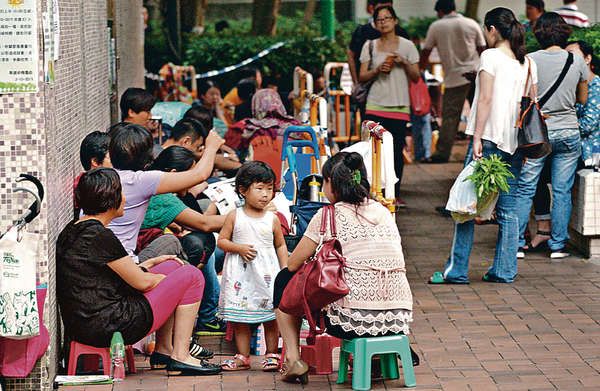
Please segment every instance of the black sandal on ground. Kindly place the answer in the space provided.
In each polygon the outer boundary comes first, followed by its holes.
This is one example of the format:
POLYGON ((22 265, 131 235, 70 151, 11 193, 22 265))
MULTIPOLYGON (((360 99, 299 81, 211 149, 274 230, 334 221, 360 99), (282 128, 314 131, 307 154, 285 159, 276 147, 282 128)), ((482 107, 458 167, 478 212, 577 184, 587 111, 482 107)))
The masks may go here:
MULTIPOLYGON (((541 242, 536 246, 532 246, 531 242, 527 243, 527 248, 524 248, 525 252, 540 252, 549 251, 548 243, 547 245, 548 240, 545 240, 541 242)), ((537 231, 535 236, 540 235, 547 236, 551 237, 551 232, 549 231, 537 231)))

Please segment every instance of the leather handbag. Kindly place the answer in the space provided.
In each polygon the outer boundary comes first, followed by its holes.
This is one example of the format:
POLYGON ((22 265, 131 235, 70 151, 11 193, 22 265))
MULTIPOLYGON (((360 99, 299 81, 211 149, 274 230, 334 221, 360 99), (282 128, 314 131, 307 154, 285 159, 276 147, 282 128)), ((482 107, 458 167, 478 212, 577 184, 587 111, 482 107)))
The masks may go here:
MULTIPOLYGON (((362 106, 366 105, 367 98, 371 87, 374 82, 377 78, 374 78, 365 82, 357 83, 354 87, 352 92, 352 96, 356 103, 362 106)), ((372 70, 373 58, 373 41, 369 39, 368 43, 369 47, 369 53, 370 57, 369 59, 368 70, 372 70)), ((360 69, 358 71, 360 74, 360 69)))
POLYGON ((528 72, 523 94, 520 104, 520 111, 517 124, 518 132, 518 147, 526 158, 540 158, 547 155, 552 151, 549 143, 547 126, 538 101, 530 97, 531 66, 530 59, 527 57, 528 65, 528 72))
POLYGON ((285 313, 299 317, 305 316, 309 324, 311 333, 316 333, 317 320, 319 319, 321 310, 326 306, 344 297, 350 292, 344 278, 344 268, 346 261, 343 255, 341 245, 337 238, 337 234, 335 222, 335 210, 333 205, 323 206, 320 231, 320 241, 314 256, 303 264, 290 280, 285 289, 278 308, 285 313), (328 219, 330 223, 331 238, 324 242, 328 219))

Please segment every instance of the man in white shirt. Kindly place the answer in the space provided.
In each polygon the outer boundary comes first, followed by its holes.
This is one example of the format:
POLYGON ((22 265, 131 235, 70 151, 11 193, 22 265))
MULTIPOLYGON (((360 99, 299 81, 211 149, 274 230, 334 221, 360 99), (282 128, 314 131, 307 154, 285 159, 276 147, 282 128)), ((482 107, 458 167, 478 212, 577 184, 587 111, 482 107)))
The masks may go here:
POLYGON ((576 6, 577 0, 563 0, 563 7, 558 8, 555 12, 559 14, 563 18, 567 24, 577 27, 582 28, 586 28, 590 27, 589 19, 587 15, 579 11, 577 5, 576 6))
POLYGON ((486 45, 482 30, 478 23, 472 19, 463 16, 457 13, 454 0, 438 0, 434 8, 440 19, 430 25, 421 55, 421 68, 423 69, 427 66, 429 57, 433 48, 437 47, 445 74, 444 82, 445 86, 442 111, 442 125, 435 153, 431 158, 431 163, 446 163, 449 159, 457 131, 463 106, 472 88, 472 80, 465 78, 465 74, 472 74, 477 70, 479 63, 479 54, 484 50, 486 45))

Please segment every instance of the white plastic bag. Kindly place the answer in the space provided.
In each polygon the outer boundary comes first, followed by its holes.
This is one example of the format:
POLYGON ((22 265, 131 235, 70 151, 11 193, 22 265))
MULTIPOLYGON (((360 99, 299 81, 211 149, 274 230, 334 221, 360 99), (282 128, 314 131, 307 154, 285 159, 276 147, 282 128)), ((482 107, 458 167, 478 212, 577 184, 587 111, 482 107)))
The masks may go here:
POLYGON ((472 219, 477 216, 477 195, 475 185, 471 181, 467 179, 474 171, 476 162, 472 161, 462 170, 451 188, 448 201, 446 205, 446 209, 451 212, 454 219, 458 222, 464 222, 472 219))
POLYGON ((0 240, 0 336, 15 339, 25 339, 39 334, 39 318, 36 291, 36 262, 39 242, 39 235, 23 232, 21 239, 16 227, 12 227, 0 240))

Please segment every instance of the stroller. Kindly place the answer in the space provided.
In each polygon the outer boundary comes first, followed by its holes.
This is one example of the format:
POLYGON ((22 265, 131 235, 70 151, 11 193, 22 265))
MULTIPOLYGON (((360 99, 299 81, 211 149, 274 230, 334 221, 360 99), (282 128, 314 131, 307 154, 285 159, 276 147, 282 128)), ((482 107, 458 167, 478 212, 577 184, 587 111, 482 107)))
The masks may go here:
POLYGON ((328 204, 320 193, 323 181, 320 173, 320 156, 317 135, 311 126, 289 126, 284 133, 281 158, 282 164, 281 189, 288 199, 293 203, 290 209, 292 213, 291 224, 293 230, 291 234, 285 236, 288 251, 292 252, 303 235, 311 219, 320 208, 328 204), (306 134, 310 136, 310 140, 289 140, 289 136, 294 133, 299 134, 306 134), (302 149, 312 149, 311 153, 304 153, 302 149))

